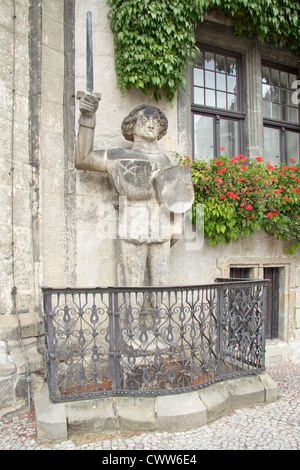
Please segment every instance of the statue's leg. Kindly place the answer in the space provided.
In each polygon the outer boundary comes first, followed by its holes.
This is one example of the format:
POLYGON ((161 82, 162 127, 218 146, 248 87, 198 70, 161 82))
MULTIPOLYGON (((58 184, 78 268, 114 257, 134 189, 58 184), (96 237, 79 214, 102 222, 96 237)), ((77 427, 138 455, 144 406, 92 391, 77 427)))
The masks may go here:
POLYGON ((146 243, 137 244, 124 240, 120 240, 121 254, 124 267, 125 283, 126 287, 142 287, 144 282, 144 278, 146 265, 147 253, 147 247, 146 243))
POLYGON ((148 246, 148 264, 150 284, 152 286, 164 286, 168 285, 168 275, 170 255, 170 240, 164 242, 158 243, 153 243, 148 246))
MULTIPOLYGON (((146 266, 147 254, 147 244, 138 244, 126 241, 127 240, 120 240, 119 243, 123 266, 125 282, 125 287, 142 287, 144 282, 144 275, 146 266)), ((136 323, 138 323, 141 310, 144 303, 144 295, 143 291, 133 291, 129 292, 124 292, 123 297, 118 300, 121 307, 121 317, 123 326, 127 326, 131 329, 136 327, 136 323)))
MULTIPOLYGON (((122 367, 125 381, 130 379, 131 374, 135 374, 136 367, 140 364, 140 351, 145 350, 147 346, 148 339, 147 330, 145 323, 145 318, 142 314, 145 297, 143 290, 133 290, 123 292, 125 293, 119 295, 119 308, 120 314, 119 318, 121 335, 120 338, 121 350, 126 352, 122 357, 122 367)), ((125 240, 120 240, 120 251, 124 267, 125 287, 143 287, 147 256, 147 247, 146 243, 138 244, 132 243, 125 240)))

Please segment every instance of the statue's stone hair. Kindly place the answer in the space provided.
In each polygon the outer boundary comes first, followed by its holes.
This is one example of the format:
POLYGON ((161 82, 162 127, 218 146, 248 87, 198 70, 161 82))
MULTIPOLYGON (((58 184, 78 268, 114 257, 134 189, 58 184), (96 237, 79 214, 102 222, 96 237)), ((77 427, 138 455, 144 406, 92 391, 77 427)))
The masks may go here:
POLYGON ((143 104, 134 108, 129 114, 123 121, 121 127, 122 133, 126 140, 132 141, 134 140, 133 135, 133 129, 139 114, 139 112, 143 110, 145 113, 149 115, 157 112, 159 116, 160 120, 160 129, 159 133, 158 140, 162 138, 167 133, 168 125, 168 121, 164 113, 157 107, 145 104, 143 104))

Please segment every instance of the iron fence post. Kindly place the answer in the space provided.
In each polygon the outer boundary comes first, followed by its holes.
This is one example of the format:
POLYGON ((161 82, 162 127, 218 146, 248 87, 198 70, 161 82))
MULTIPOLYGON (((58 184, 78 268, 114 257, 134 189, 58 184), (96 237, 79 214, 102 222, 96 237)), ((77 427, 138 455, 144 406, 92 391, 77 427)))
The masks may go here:
POLYGON ((108 294, 108 308, 107 312, 109 321, 109 337, 108 335, 109 343, 109 363, 110 377, 112 386, 112 390, 116 390, 116 385, 115 362, 115 328, 114 305, 114 294, 110 288, 108 294))
POLYGON ((122 377, 121 366, 120 361, 121 363, 120 340, 121 337, 120 320, 119 295, 116 289, 113 294, 113 300, 114 308, 113 313, 115 330, 114 331, 114 360, 115 382, 115 389, 120 391, 121 387, 121 381, 122 377))
POLYGON ((55 346, 55 328, 53 324, 53 319, 54 315, 52 311, 52 291, 44 291, 44 307, 45 317, 44 321, 45 327, 45 340, 46 354, 48 387, 50 393, 50 397, 54 397, 57 391, 56 388, 57 366, 55 346))
POLYGON ((262 326, 261 330, 262 342, 262 362, 261 366, 264 371, 265 369, 265 362, 266 342, 266 322, 267 314, 266 310, 267 300, 267 286, 262 286, 263 293, 262 294, 262 301, 261 299, 262 305, 262 326))
POLYGON ((224 304, 225 290, 222 286, 217 289, 217 313, 216 311, 217 319, 217 365, 218 375, 222 376, 224 372, 223 363, 224 352, 223 347, 224 343, 223 320, 224 304))

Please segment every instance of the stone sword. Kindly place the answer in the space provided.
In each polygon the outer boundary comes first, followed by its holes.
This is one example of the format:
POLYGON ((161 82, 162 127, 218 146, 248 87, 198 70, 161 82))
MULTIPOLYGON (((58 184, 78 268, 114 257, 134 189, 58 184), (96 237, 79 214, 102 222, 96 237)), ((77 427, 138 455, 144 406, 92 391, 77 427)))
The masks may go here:
MULTIPOLYGON (((94 87, 93 80, 94 79, 93 74, 93 45, 92 22, 92 13, 88 10, 86 18, 86 88, 88 93, 92 93, 100 102, 101 98, 101 94, 92 92, 94 87)), ((81 99, 86 93, 82 91, 77 91, 77 99, 81 99)))

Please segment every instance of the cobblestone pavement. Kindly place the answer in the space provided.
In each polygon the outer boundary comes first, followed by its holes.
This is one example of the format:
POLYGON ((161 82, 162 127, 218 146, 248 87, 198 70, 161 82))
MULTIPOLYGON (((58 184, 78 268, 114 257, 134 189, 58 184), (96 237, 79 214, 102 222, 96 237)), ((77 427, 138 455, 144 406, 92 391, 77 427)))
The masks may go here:
MULTIPOLYGON (((148 433, 118 432, 106 432, 88 435, 72 435, 63 441, 41 441, 37 439, 34 417, 31 413, 0 421, 0 450, 102 450, 111 451, 111 455, 115 455, 113 451, 118 450, 159 450, 165 454, 169 451, 226 450, 295 450, 300 449, 300 364, 282 363, 267 367, 267 372, 278 384, 278 401, 267 405, 253 406, 235 411, 208 425, 186 432, 154 432, 148 433)), ((116 455, 121 455, 117 451, 116 455)))

